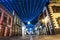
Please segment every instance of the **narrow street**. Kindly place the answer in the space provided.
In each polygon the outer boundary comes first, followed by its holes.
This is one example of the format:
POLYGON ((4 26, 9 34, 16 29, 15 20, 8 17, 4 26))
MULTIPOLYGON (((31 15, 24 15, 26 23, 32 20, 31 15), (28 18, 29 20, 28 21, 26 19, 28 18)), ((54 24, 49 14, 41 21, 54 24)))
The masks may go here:
POLYGON ((60 40, 60 0, 0 0, 0 40, 60 40))

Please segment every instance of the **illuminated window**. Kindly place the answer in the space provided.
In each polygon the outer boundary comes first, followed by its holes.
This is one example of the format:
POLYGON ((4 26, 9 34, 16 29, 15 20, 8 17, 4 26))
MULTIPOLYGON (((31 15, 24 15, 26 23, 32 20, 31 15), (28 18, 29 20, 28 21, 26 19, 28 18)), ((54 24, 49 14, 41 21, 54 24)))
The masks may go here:
POLYGON ((60 28, 60 17, 58 19, 57 17, 57 21, 60 28))
POLYGON ((60 13, 60 6, 52 6, 53 13, 60 13))

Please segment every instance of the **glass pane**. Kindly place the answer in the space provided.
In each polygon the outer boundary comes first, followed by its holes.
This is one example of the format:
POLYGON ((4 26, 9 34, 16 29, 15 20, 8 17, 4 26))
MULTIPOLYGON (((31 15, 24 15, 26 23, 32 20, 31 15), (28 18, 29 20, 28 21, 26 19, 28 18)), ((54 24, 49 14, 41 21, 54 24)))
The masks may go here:
POLYGON ((56 13, 60 13, 60 6, 52 6, 53 12, 56 13))
POLYGON ((58 22, 60 28, 60 19, 58 19, 58 22))
POLYGON ((16 16, 14 16, 14 25, 16 22, 16 16))
POLYGON ((44 12, 44 16, 46 17, 47 16, 46 13, 46 9, 44 12))
POLYGON ((59 24, 60 26, 60 20, 58 20, 59 24))
POLYGON ((4 13, 3 21, 2 25, 4 26, 2 27, 5 27, 7 23, 7 17, 9 17, 5 14, 4 13))
POLYGON ((8 20, 9 24, 8 22, 9 26, 11 23, 11 18, 9 16, 9 22, 8 20))
POLYGON ((20 24, 20 19, 19 21, 19 26, 20 24))
POLYGON ((19 22, 18 17, 17 19, 17 25, 19 22))
POLYGON ((60 28, 60 17, 57 18, 57 23, 59 26, 60 28))

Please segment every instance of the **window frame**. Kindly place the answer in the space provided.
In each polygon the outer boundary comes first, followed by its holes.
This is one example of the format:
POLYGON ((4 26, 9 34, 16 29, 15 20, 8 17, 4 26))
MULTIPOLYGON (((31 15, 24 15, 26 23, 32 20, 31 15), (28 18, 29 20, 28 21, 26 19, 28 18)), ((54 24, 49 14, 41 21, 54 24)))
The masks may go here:
POLYGON ((11 25, 11 17, 9 15, 8 24, 11 25))
POLYGON ((5 12, 3 18, 2 22, 2 26, 4 26, 4 28, 7 24, 7 18, 8 16, 5 12), (5 20, 5 18, 6 18, 6 19, 5 20))
POLYGON ((56 5, 52 6, 51 5, 53 13, 60 13, 60 7, 59 9, 60 6, 54 6, 56 5), (55 7, 55 8, 54 9, 54 7, 55 7))
POLYGON ((0 18, 1 20, 2 11, 0 9, 0 18))
POLYGON ((60 17, 58 17, 57 20, 57 22, 60 28, 60 22, 59 24, 60 17))

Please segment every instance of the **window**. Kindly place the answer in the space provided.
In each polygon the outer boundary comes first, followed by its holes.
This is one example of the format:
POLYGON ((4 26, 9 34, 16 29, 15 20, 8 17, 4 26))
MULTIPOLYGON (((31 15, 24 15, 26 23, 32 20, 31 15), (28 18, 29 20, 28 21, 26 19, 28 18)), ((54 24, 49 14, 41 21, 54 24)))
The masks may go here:
POLYGON ((0 17, 1 19, 1 14, 2 14, 0 9, 0 17))
POLYGON ((19 26, 20 24, 20 19, 19 21, 19 26))
POLYGON ((15 24, 17 19, 15 15, 14 18, 14 24, 15 24))
POLYGON ((60 13, 60 6, 52 6, 53 13, 60 13))
POLYGON ((9 26, 11 23, 11 18, 9 16, 9 22, 8 20, 9 24, 8 22, 9 26))
POLYGON ((19 24, 19 19, 17 17, 17 24, 19 24))
POLYGON ((44 13, 44 17, 46 17, 47 16, 46 11, 45 9, 44 13))
POLYGON ((57 17, 57 21, 60 28, 60 17, 58 19, 57 17))
POLYGON ((2 24, 4 28, 5 27, 7 23, 7 17, 9 17, 5 14, 4 14, 2 23, 3 22, 2 24))

